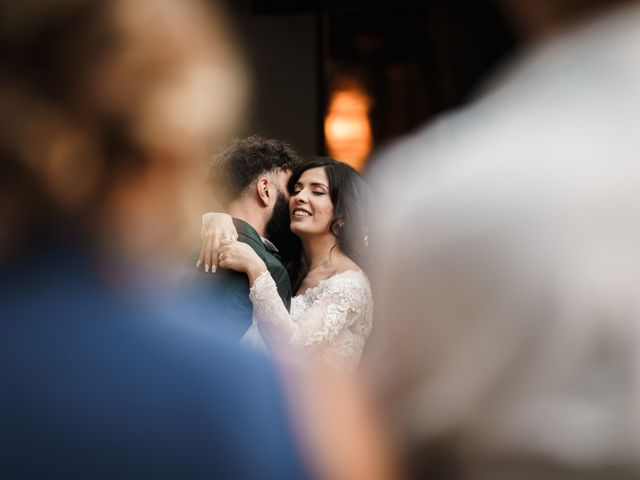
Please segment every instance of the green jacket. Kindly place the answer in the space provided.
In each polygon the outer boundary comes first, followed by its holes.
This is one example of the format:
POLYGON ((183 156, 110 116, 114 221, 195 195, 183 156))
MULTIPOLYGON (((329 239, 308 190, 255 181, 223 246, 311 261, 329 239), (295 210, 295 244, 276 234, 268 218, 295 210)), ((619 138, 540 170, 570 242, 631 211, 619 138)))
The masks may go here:
MULTIPOLYGON (((195 266, 200 249, 190 252, 183 264, 179 281, 179 291, 190 296, 199 295, 215 308, 217 313, 214 317, 223 323, 222 327, 226 329, 234 340, 240 340, 252 323, 253 306, 249 298, 249 283, 246 274, 226 269, 218 269, 216 273, 204 272, 202 265, 198 270, 195 266)), ((238 240, 249 245, 265 263, 267 268, 275 282, 280 296, 289 311, 292 293, 290 280, 286 270, 282 264, 267 248, 256 230, 244 221, 234 218, 233 221, 238 233, 238 240)))

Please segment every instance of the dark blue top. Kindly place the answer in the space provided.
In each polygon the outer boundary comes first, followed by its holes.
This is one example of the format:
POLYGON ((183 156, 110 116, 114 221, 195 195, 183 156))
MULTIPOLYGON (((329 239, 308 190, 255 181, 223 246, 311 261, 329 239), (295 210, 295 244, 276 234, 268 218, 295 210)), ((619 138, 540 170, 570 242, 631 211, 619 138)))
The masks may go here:
MULTIPOLYGON (((196 262, 199 256, 200 248, 190 253, 185 260, 181 269, 178 290, 183 297, 200 297, 201 302, 213 301, 220 315, 213 319, 208 313, 212 308, 203 311, 203 318, 207 318, 210 324, 215 320, 219 328, 223 328, 227 331, 230 338, 239 341, 251 326, 253 314, 253 306, 249 297, 250 289, 248 278, 245 273, 219 268, 215 274, 205 272, 203 266, 196 268, 196 262)), ((287 310, 290 308, 292 292, 290 280, 286 269, 277 257, 267 249, 257 231, 249 224, 234 217, 233 221, 238 233, 238 241, 248 244, 264 262, 273 279, 276 284, 278 292, 287 310)))
POLYGON ((0 274, 0 479, 43 478, 87 479, 91 478, 272 479, 305 478, 285 408, 280 384, 272 366, 267 360, 231 344, 191 320, 188 312, 151 310, 148 303, 109 289, 84 255, 57 254, 0 274))

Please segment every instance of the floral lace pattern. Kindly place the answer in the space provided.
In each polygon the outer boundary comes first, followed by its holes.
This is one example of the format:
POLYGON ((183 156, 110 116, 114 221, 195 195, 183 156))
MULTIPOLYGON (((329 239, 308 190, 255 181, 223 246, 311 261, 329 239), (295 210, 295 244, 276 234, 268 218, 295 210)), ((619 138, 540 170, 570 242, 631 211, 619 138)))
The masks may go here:
POLYGON ((342 369, 353 370, 358 366, 365 342, 371 330, 373 315, 373 305, 370 285, 365 275, 359 271, 349 270, 334 275, 323 280, 316 286, 292 298, 291 313, 287 312, 278 294, 276 285, 268 271, 259 276, 250 290, 250 298, 254 307, 254 319, 267 342, 286 343, 297 348, 303 348, 317 352, 325 361, 342 369))

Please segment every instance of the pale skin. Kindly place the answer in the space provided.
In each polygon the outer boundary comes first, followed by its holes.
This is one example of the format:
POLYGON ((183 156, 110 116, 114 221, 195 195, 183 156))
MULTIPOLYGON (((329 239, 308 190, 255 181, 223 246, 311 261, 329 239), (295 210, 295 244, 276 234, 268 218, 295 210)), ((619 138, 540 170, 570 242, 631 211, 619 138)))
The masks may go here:
MULTIPOLYGON (((333 216, 333 205, 330 200, 328 181, 324 167, 308 169, 300 177, 289 200, 289 207, 291 219, 291 230, 301 239, 304 251, 309 262, 310 268, 297 293, 301 293, 318 285, 320 281, 338 273, 349 270, 360 270, 358 266, 342 252, 336 244, 336 239, 329 229, 333 216)), ((246 273, 251 286, 259 276, 268 269, 260 257, 247 244, 228 239, 220 240, 218 252, 218 265, 222 267, 246 273)))

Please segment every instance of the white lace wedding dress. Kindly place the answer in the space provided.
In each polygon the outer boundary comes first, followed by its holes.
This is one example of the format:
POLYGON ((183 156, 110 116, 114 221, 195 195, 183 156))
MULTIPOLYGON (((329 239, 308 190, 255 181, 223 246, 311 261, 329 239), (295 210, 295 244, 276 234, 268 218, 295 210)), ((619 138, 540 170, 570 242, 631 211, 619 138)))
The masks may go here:
POLYGON ((361 271, 349 270, 334 275, 323 280, 316 286, 292 298, 290 315, 278 294, 276 285, 268 271, 259 276, 250 290, 250 298, 253 304, 253 323, 243 339, 243 343, 264 346, 263 337, 269 345, 285 343, 290 346, 315 352, 326 362, 343 370, 352 371, 357 368, 367 338, 371 330, 373 315, 373 306, 371 290, 368 280, 361 271))

